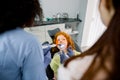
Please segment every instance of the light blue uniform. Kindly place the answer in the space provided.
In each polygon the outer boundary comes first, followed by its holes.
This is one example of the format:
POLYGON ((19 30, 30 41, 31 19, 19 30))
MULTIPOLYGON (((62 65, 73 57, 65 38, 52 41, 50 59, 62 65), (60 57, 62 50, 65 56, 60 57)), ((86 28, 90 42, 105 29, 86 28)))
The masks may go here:
POLYGON ((22 29, 21 28, 17 28, 17 29, 5 32, 5 33, 0 34, 0 80, 46 80, 46 75, 44 67, 44 60, 43 51, 40 44, 36 39, 35 37, 34 39, 34 36, 26 32, 22 29))

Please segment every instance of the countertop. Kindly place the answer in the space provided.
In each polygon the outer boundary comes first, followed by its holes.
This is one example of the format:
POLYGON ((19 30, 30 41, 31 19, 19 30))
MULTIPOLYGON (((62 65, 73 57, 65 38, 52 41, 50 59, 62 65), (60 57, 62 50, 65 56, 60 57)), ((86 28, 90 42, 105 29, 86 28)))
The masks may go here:
POLYGON ((57 24, 70 22, 81 22, 82 20, 74 18, 66 18, 68 19, 60 18, 58 19, 56 18, 52 19, 51 19, 47 21, 34 21, 34 26, 38 26, 47 25, 57 24))

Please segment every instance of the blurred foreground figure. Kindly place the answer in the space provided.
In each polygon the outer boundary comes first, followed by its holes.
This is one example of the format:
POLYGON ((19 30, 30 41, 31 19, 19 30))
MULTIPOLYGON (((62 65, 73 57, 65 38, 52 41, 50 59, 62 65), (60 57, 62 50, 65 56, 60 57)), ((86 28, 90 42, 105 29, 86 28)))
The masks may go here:
POLYGON ((27 26, 27 27, 32 26, 34 19, 35 16, 38 15, 41 17, 42 15, 42 10, 38 1, 39 0, 1 0, 0 3, 0 80, 46 80, 46 77, 44 65, 44 60, 43 51, 41 46, 34 36, 24 31, 23 28, 27 26))
POLYGON ((75 57, 73 57, 67 60, 64 65, 59 68, 58 75, 58 80, 120 80, 120 46, 119 48, 120 44, 120 0, 100 0, 99 6, 99 10, 100 12, 101 18, 103 22, 107 27, 108 28, 100 38, 91 48, 80 55, 75 57))

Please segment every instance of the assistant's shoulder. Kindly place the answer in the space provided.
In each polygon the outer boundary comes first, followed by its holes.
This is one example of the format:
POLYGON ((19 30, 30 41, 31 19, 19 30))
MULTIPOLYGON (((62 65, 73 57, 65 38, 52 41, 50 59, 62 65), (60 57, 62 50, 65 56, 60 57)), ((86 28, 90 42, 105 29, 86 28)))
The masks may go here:
MULTIPOLYGON (((68 63, 67 67, 62 66, 60 67, 58 72, 59 72, 60 75, 64 74, 60 72, 63 72, 65 73, 69 75, 67 76, 70 77, 69 79, 66 80, 72 80, 70 78, 72 78, 75 80, 79 80, 83 75, 90 65, 94 58, 94 56, 87 56, 83 58, 81 58, 79 57, 74 59, 68 63), (67 72, 68 73, 66 73, 66 72, 67 72)), ((63 79, 58 79, 61 80, 63 79)), ((59 76, 59 75, 58 74, 58 76, 59 76)))

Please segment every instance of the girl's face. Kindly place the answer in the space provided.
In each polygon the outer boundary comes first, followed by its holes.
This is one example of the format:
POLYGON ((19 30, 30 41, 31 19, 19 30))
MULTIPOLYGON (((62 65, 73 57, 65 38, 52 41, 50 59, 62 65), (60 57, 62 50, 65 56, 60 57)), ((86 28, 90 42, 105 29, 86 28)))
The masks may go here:
POLYGON ((99 9, 102 21, 106 27, 107 26, 108 26, 111 19, 114 13, 114 10, 112 5, 111 0, 100 0, 99 7, 99 9), (109 6, 109 10, 108 8, 109 6), (107 1, 108 1, 108 2, 107 3, 107 1))
POLYGON ((58 45, 59 44, 64 44, 65 47, 63 48, 67 48, 67 44, 68 44, 66 37, 62 36, 64 35, 59 35, 56 40, 56 44, 58 45))

